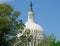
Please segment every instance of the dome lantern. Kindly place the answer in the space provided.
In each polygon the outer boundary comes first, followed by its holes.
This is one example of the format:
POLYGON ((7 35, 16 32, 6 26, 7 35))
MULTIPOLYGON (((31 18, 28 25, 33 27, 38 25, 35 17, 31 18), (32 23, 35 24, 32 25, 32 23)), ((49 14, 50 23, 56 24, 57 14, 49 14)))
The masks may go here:
POLYGON ((33 22, 34 20, 34 14, 32 6, 32 1, 30 4, 30 9, 28 13, 28 21, 29 21, 33 22))

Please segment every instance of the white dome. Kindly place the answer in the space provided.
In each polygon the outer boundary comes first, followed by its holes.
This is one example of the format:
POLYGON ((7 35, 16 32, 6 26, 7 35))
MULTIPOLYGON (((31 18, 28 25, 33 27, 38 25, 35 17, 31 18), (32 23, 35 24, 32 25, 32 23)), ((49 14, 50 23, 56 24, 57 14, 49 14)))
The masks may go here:
POLYGON ((43 31, 42 27, 39 25, 33 22, 29 21, 25 23, 26 28, 32 30, 34 30, 43 31))
POLYGON ((34 22, 30 21, 27 21, 25 24, 26 28, 24 29, 30 29, 30 32, 33 36, 33 40, 36 36, 36 39, 42 39, 43 37, 43 31, 42 27, 34 22))
POLYGON ((43 31, 42 27, 34 22, 34 13, 32 9, 30 9, 30 11, 28 13, 28 19, 26 23, 25 24, 26 28, 34 31, 36 30, 39 31, 43 31))
POLYGON ((32 9, 32 7, 31 7, 29 12, 28 13, 28 19, 26 23, 25 24, 26 28, 25 26, 25 29, 30 29, 30 33, 33 35, 33 39, 36 39, 34 38, 39 39, 43 38, 43 31, 42 27, 34 22, 34 13, 32 9))

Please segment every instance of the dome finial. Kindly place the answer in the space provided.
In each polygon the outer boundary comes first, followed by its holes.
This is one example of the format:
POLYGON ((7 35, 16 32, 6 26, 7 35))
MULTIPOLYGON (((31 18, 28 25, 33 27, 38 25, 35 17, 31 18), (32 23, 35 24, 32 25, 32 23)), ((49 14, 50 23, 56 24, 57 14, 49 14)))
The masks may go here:
POLYGON ((33 11, 32 8, 33 10, 32 5, 32 1, 30 1, 30 10, 33 11))
POLYGON ((30 7, 32 7, 32 0, 30 3, 30 7))

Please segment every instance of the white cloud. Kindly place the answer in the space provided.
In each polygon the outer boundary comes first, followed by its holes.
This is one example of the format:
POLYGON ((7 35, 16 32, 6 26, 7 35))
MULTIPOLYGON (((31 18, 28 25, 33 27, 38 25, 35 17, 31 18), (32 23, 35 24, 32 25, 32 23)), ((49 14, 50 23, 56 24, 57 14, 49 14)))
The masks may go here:
POLYGON ((9 2, 12 0, 0 0, 0 3, 4 3, 9 2))

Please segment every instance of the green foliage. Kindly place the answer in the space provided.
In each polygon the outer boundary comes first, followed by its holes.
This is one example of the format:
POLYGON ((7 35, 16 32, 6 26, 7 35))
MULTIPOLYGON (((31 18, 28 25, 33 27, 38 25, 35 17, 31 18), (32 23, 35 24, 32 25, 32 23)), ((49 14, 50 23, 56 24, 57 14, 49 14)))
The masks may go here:
POLYGON ((4 16, 5 17, 0 16, 0 30, 1 30, 9 26, 10 21, 4 16))
POLYGON ((12 14, 10 13, 14 10, 13 9, 11 6, 4 3, 5 4, 0 4, 0 16, 6 16, 4 15, 8 16, 12 14))
POLYGON ((55 46, 60 46, 60 41, 57 41, 55 46))
POLYGON ((30 30, 28 29, 26 29, 23 35, 24 36, 26 36, 26 39, 24 39, 28 42, 30 42, 33 38, 34 37, 30 34, 30 30))
POLYGON ((57 41, 55 36, 56 35, 52 34, 48 36, 43 38, 43 40, 37 45, 40 46, 60 46, 60 41, 57 41))
POLYGON ((29 46, 28 43, 31 42, 31 41, 33 37, 30 33, 30 30, 28 29, 26 29, 24 33, 23 32, 23 36, 22 34, 21 36, 16 38, 16 42, 15 43, 14 42, 15 46, 29 46), (16 45, 16 43, 17 43, 17 44, 16 45))
POLYGON ((12 40, 14 37, 12 39, 12 36, 16 36, 17 30, 22 27, 24 27, 24 25, 21 19, 21 21, 19 20, 18 22, 17 19, 20 14, 20 12, 18 11, 14 11, 14 10, 10 5, 4 4, 0 4, 0 46, 9 46, 10 45, 11 46, 10 43, 13 43, 12 40), (17 29, 17 27, 18 27, 18 28, 17 29))

